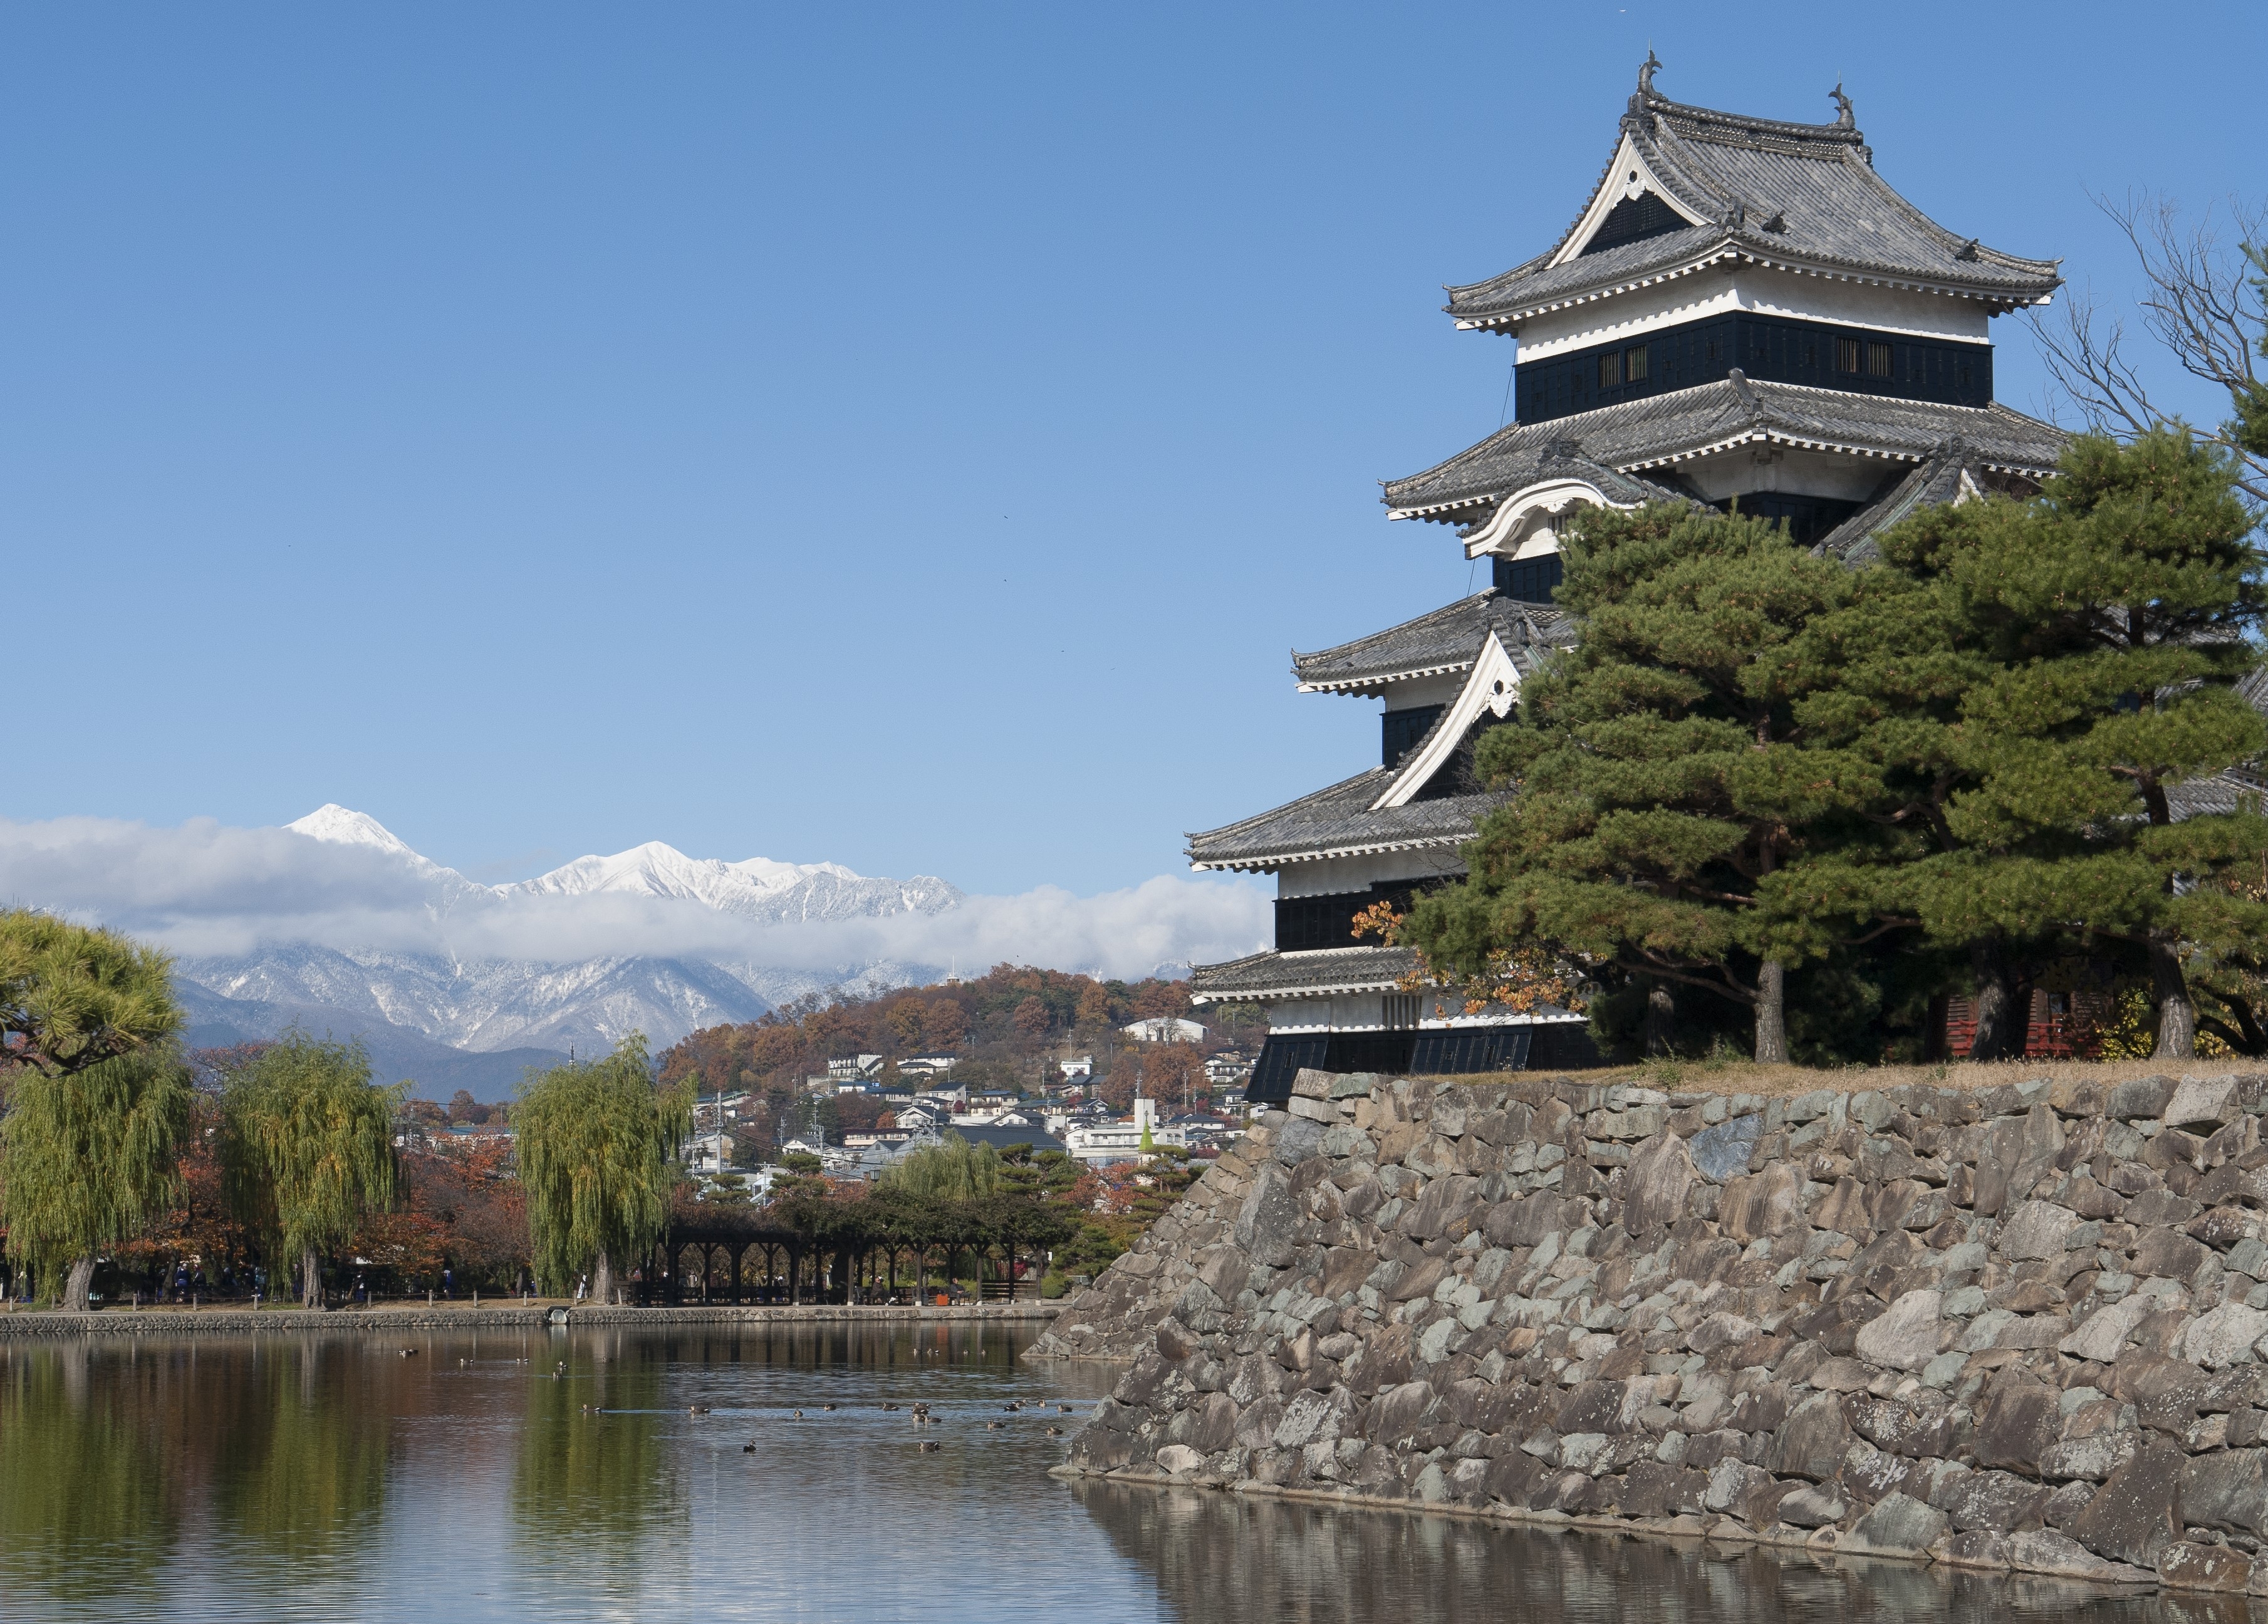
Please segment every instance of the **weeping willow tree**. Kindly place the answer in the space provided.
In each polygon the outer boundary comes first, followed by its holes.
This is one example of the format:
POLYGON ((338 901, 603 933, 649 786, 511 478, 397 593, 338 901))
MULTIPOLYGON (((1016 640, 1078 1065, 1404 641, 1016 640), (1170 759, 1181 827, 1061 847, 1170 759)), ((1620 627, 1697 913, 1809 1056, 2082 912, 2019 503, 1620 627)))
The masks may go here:
POLYGON ((293 1031, 231 1074, 223 1098, 223 1162, 232 1203, 243 1221, 267 1238, 269 1259, 298 1263, 302 1302, 313 1307, 320 1301, 320 1254, 345 1243, 367 1213, 390 1207, 395 1192, 395 1164, 392 1129, 395 1092, 374 1086, 364 1046, 320 1041, 293 1031))
POLYGON ((1002 1187, 1002 1162, 990 1143, 973 1144, 949 1128, 939 1144, 910 1151, 898 1165, 883 1172, 878 1182, 927 1201, 971 1201, 997 1194, 1002 1187))
POLYGON ((54 1076, 32 1065, 18 1068, 11 1083, 11 1111, 0 1123, 0 1210, 6 1216, 8 1256, 41 1276, 68 1269, 61 1305, 67 1310, 85 1311, 98 1253, 141 1232, 151 1218, 170 1205, 176 1185, 179 1152, 188 1129, 193 1089, 179 1052, 168 1045, 123 1053, 54 1076))
POLYGON ((911 1151, 895 1167, 885 1170, 876 1181, 882 1190, 909 1200, 917 1209, 925 1209, 930 1221, 918 1226, 921 1288, 926 1289, 928 1249, 932 1241, 946 1241, 946 1269, 951 1274, 957 1248, 957 1232, 967 1225, 938 1223, 938 1217, 956 1208, 965 1214, 975 1203, 999 1195, 1004 1191, 1003 1163, 990 1143, 972 1143, 948 1128, 939 1143, 911 1151))
POLYGON ((512 1113, 538 1274, 549 1288, 563 1292, 587 1268, 595 1303, 614 1301, 615 1264, 646 1252, 665 1229, 678 1149, 691 1132, 691 1098, 686 1085, 656 1088, 644 1037, 634 1033, 605 1059, 555 1067, 530 1081, 512 1113))

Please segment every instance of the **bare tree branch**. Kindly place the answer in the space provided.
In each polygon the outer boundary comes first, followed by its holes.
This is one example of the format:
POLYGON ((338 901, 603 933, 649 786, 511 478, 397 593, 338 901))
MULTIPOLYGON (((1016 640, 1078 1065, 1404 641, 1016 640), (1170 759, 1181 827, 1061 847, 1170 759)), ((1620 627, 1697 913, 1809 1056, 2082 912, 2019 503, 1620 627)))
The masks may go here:
MULTIPOLYGON (((2268 246, 2268 206, 2233 199, 2228 206, 2234 242, 2210 210, 2193 226, 2183 225, 2177 204, 2166 197, 2146 194, 2120 203, 2100 196, 2094 200, 2131 243, 2146 283, 2140 306, 2144 328, 2191 376, 2228 391, 2233 415, 2242 401, 2263 399, 2260 345, 2268 331, 2268 297, 2260 255, 2268 246)), ((2142 374, 2124 353, 2124 323, 2087 292, 2071 292, 2058 318, 2032 314, 2033 335, 2056 395, 2090 429, 2127 439, 2173 417, 2154 402, 2142 374)), ((2257 512, 2268 511, 2268 456, 2247 447, 2233 420, 2191 429, 2198 440, 2235 456, 2239 485, 2257 512)))

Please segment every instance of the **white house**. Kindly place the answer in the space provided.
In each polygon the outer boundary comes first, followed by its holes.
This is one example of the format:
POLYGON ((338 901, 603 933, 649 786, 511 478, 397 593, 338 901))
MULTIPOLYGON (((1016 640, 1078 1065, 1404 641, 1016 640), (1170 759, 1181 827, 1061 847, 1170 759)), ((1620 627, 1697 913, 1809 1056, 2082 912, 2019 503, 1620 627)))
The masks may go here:
POLYGON ((688 1170, 697 1175, 711 1175, 723 1172, 732 1165, 734 1143, 729 1135, 719 1131, 696 1136, 687 1142, 681 1152, 681 1158, 688 1170))
POLYGON ((1075 1159, 1090 1165, 1139 1160, 1154 1149, 1168 1147, 1187 1148, 1189 1141, 1185 1128, 1157 1123, 1155 1101, 1145 1097, 1135 1099, 1133 1114, 1126 1119, 1068 1128, 1064 1135, 1066 1151, 1075 1159))
POLYGON ((1207 1027, 1187 1018, 1152 1017, 1122 1027, 1122 1031, 1140 1042, 1171 1042, 1194 1044, 1202 1043, 1207 1033, 1207 1027))

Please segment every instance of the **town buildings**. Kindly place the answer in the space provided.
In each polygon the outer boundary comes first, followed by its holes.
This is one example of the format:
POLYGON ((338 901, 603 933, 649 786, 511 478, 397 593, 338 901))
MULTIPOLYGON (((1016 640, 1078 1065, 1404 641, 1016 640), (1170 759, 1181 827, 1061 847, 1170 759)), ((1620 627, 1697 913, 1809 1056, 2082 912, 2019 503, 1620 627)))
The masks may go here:
POLYGON ((1460 328, 1515 339, 1514 422, 1442 463, 1384 485, 1388 518, 1448 527, 1466 557, 1489 565, 1488 589, 1355 641, 1292 658, 1298 690, 1381 702, 1379 764, 1291 803, 1189 838, 1192 867, 1276 875, 1275 943, 1269 950, 1193 971, 1193 1002, 1263 1002, 1270 1027, 1248 1090, 1253 1102, 1283 1100, 1300 1067, 1427 1074, 1594 1061, 1584 1022, 1562 1012, 1466 1014, 1462 998, 1422 983, 1413 950, 1354 937, 1356 918, 1381 902, 1404 910, 1416 894, 1464 873, 1460 848, 1504 795, 1476 779, 1473 751, 1483 732, 1513 720, 1523 682, 1579 633, 1551 596, 1562 576, 1558 533, 1580 511, 1677 501, 1773 519, 1823 554, 1863 562, 1876 532, 1921 506, 1997 491, 2028 494, 2054 467, 2063 436, 1994 401, 1992 319, 2049 299, 2059 282, 2056 263, 2006 254, 1928 218, 1883 181, 1839 85, 1832 123, 1791 122, 1677 104, 1657 91, 1650 54, 1595 188, 1550 247, 1492 279, 1450 290, 1447 311, 1460 328))

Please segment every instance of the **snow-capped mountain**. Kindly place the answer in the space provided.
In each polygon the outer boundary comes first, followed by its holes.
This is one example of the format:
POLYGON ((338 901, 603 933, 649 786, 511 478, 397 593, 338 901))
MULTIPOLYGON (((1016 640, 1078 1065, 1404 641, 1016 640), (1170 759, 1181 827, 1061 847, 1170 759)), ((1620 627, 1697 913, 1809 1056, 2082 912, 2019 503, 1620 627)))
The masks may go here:
MULTIPOLYGON (((604 956, 547 961, 465 956, 461 953, 279 944, 241 955, 180 958, 176 973, 199 993, 189 1000, 196 1028, 211 1035, 269 1036, 294 1022, 312 1031, 365 1035, 377 1058, 386 1043, 431 1070, 434 1061, 414 1040, 523 1064, 527 1054, 600 1049, 638 1030, 657 1050, 701 1026, 755 1019, 778 1000, 831 985, 902 985, 934 974, 928 967, 892 963, 792 969, 683 957, 604 956)), ((836 863, 795 864, 759 858, 733 862, 693 858, 658 841, 610 856, 585 856, 533 880, 491 888, 422 856, 370 816, 333 803, 285 826, 311 839, 366 849, 399 866, 428 894, 431 917, 461 926, 548 898, 606 893, 692 904, 770 926, 946 911, 961 901, 961 891, 932 875, 902 881, 863 876, 836 863)))
POLYGON ((663 843, 654 842, 609 857, 585 856, 539 877, 497 889, 502 895, 579 895, 610 892, 696 901, 724 912, 777 923, 909 912, 938 912, 961 898, 958 890, 940 880, 923 875, 906 882, 864 877, 836 863, 794 864, 758 858, 735 862, 690 858, 663 843))

